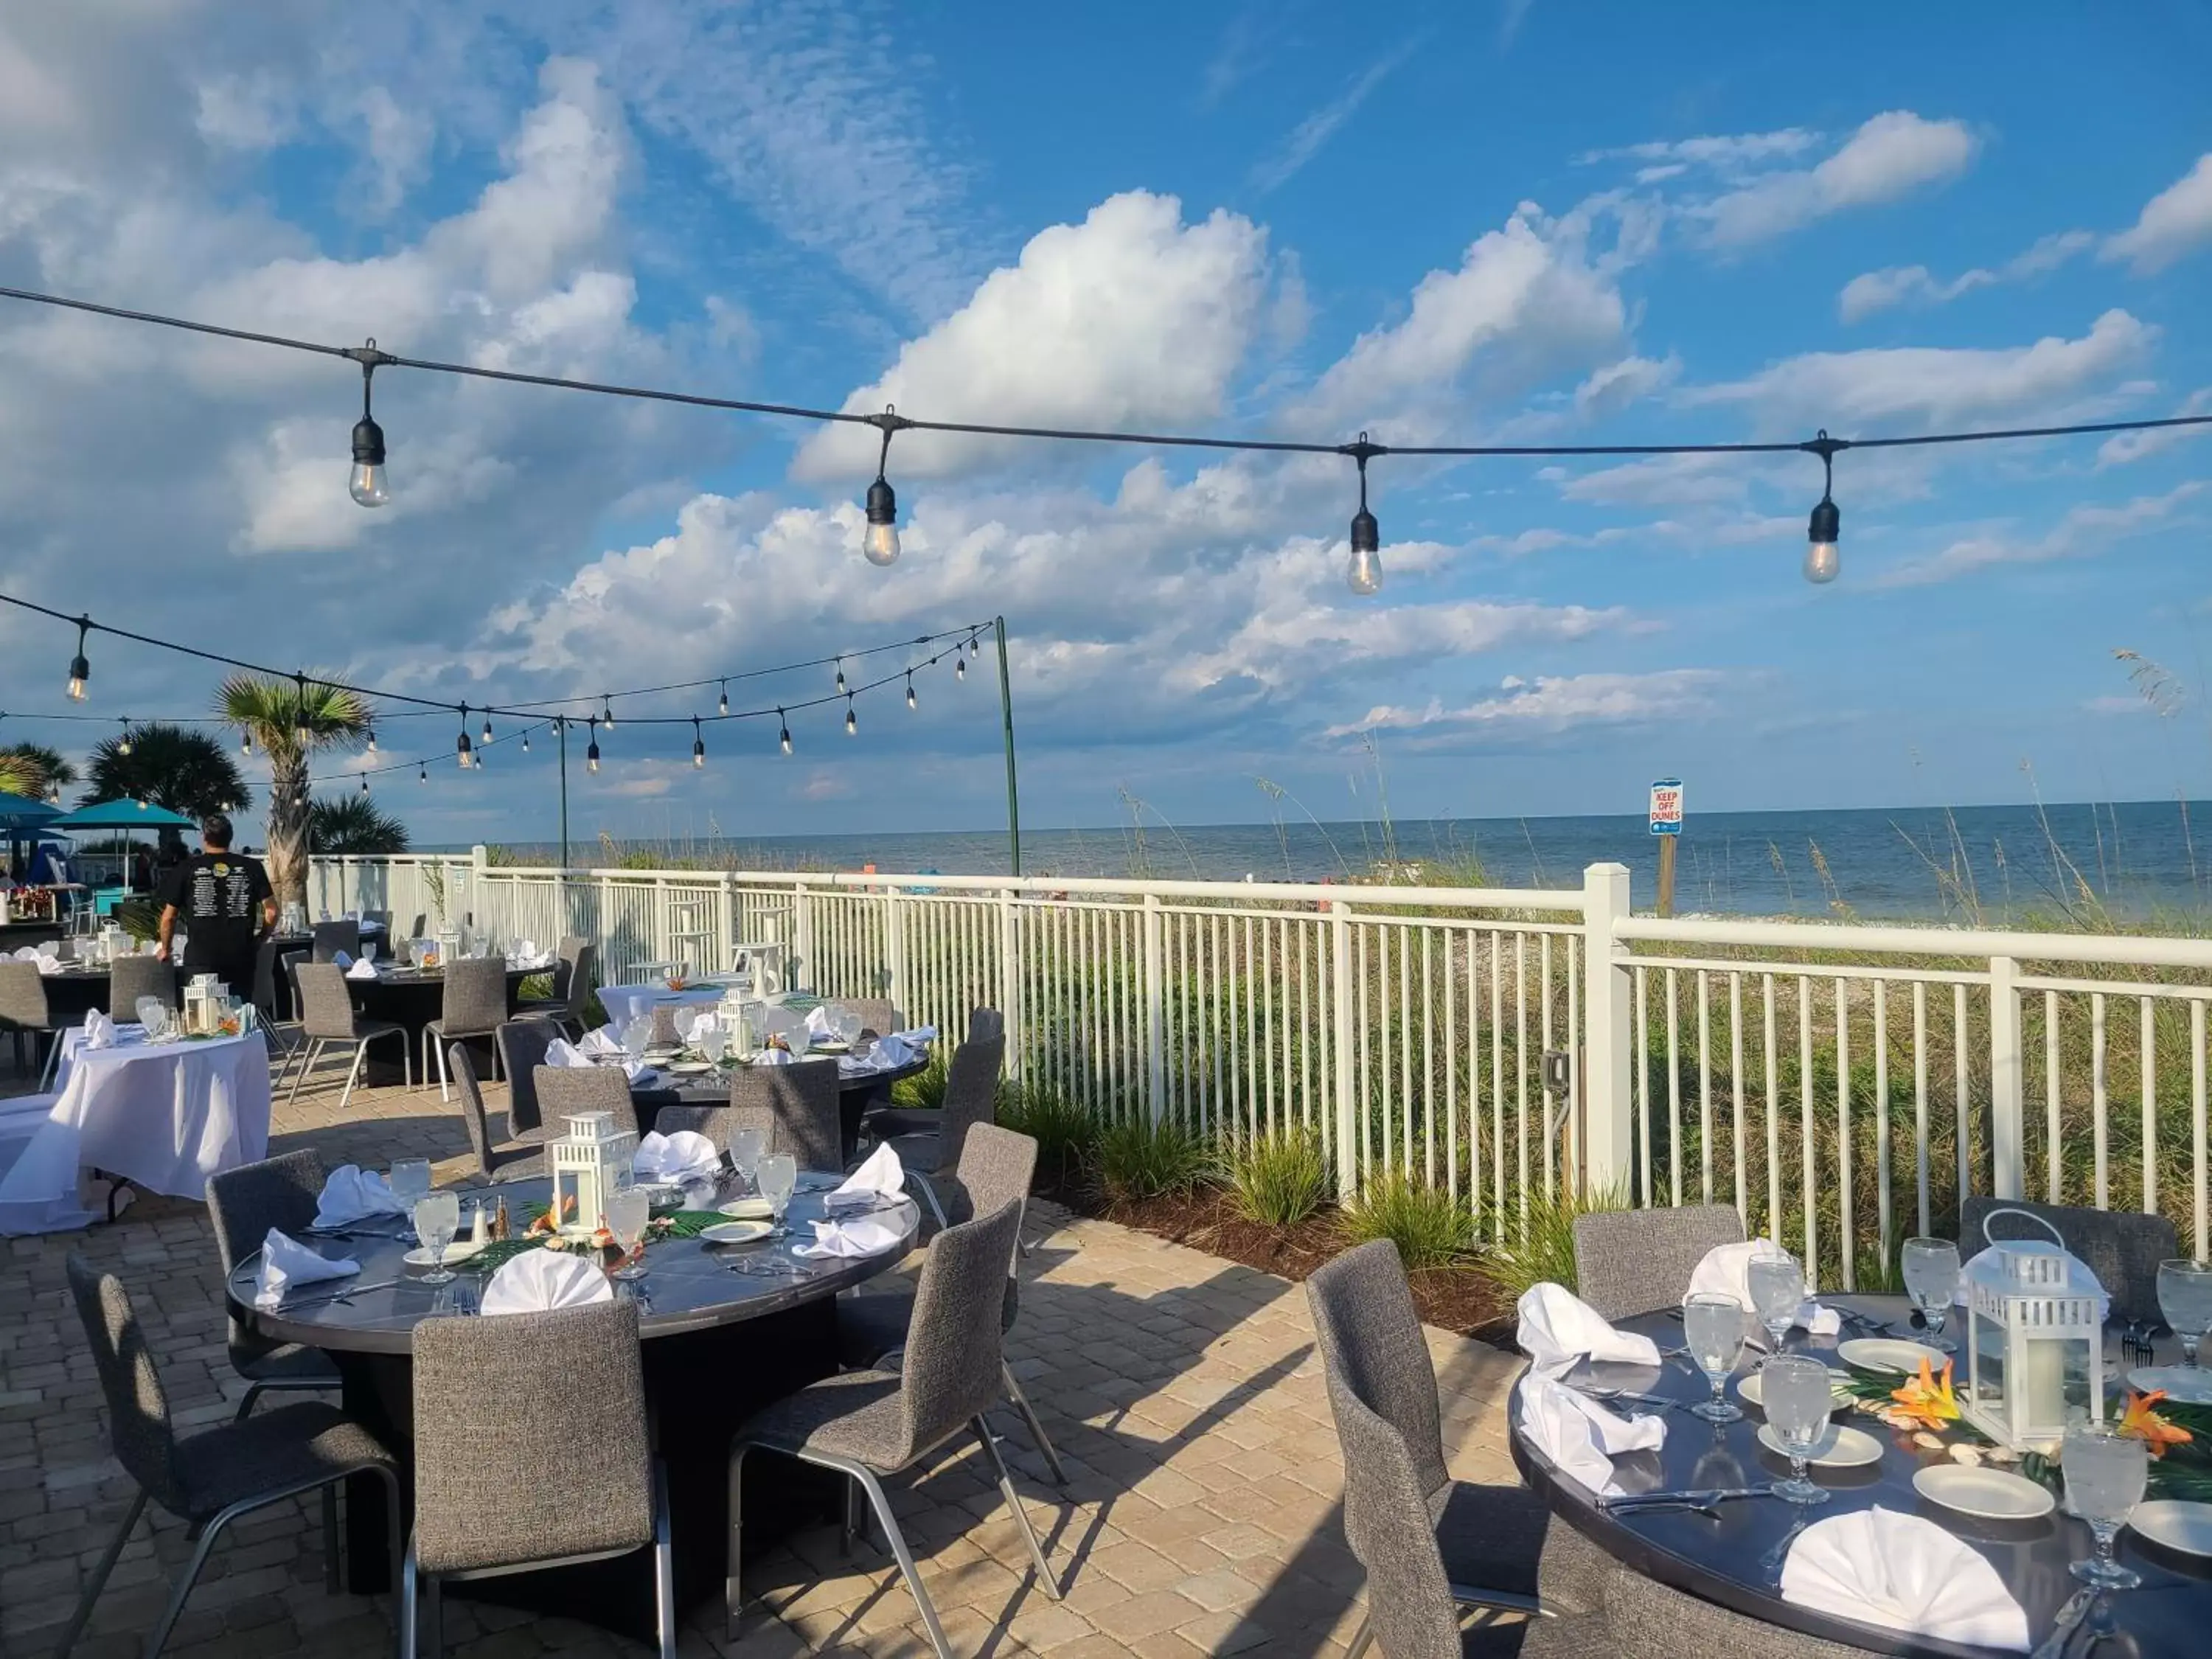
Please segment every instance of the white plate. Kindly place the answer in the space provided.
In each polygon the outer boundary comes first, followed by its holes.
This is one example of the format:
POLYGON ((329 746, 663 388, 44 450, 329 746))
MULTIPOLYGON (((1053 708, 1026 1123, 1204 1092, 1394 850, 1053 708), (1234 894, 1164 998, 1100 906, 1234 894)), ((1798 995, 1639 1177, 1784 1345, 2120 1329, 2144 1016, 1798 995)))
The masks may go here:
POLYGON ((2141 1392, 2164 1391, 2172 1403, 2212 1404, 2212 1369, 2177 1366, 2138 1368, 2129 1372, 2128 1384, 2141 1392))
POLYGON ((665 1068, 676 1075, 699 1075, 707 1073, 715 1069, 711 1062, 700 1060, 676 1062, 669 1065, 665 1068))
MULTIPOLYGON (((1826 1468, 1858 1467, 1879 1462, 1883 1454, 1882 1444, 1870 1435, 1847 1425, 1832 1424, 1808 1461, 1814 1465, 1826 1468)), ((1786 1458, 1790 1454, 1771 1425, 1762 1425, 1756 1434, 1759 1443, 1767 1449, 1786 1458)))
POLYGON ((642 1051, 640 1057, 645 1062, 657 1066, 672 1060, 677 1054, 681 1052, 680 1048, 661 1046, 650 1048, 642 1051))
POLYGON ((817 1039, 810 1045, 813 1052, 826 1054, 844 1054, 850 1052, 852 1045, 843 1042, 834 1040, 824 1041, 817 1039))
POLYGON ((1856 1339, 1840 1342, 1835 1352, 1846 1364, 1860 1370, 1916 1376, 1924 1358, 1938 1374, 1949 1356, 1924 1344, 1896 1339, 1856 1339))
POLYGON ((769 1200, 763 1197, 745 1197, 724 1202, 718 1206, 719 1212, 736 1219, 754 1220, 766 1220, 773 1217, 773 1209, 769 1200))
POLYGON ((2156 1500, 2138 1504, 2127 1524, 2140 1535, 2177 1552, 2200 1557, 2212 1557, 2212 1504, 2177 1500, 2156 1500))
MULTIPOLYGON (((1740 1398, 1755 1407, 1763 1407, 1763 1394, 1760 1372, 1753 1371, 1738 1380, 1736 1387, 1740 1398)), ((1832 1391, 1835 1409, 1842 1409, 1854 1403, 1855 1396, 1850 1393, 1847 1382, 1839 1373, 1832 1376, 1832 1391)))
POLYGON ((408 1251, 404 1259, 408 1266, 429 1267, 442 1265, 451 1266, 470 1260, 487 1248, 489 1242, 457 1239, 447 1246, 441 1257, 426 1246, 408 1251))
POLYGON ((767 1237, 771 1231, 770 1222, 763 1220, 738 1220, 714 1224, 702 1229, 697 1237, 710 1243, 735 1244, 753 1242, 767 1237))
POLYGON ((2021 1475, 2002 1470, 1945 1462, 1920 1468, 1913 1477, 1914 1490, 1931 1503, 1972 1516, 1996 1520, 2028 1520, 2051 1513, 2056 1500, 2046 1488, 2021 1475))

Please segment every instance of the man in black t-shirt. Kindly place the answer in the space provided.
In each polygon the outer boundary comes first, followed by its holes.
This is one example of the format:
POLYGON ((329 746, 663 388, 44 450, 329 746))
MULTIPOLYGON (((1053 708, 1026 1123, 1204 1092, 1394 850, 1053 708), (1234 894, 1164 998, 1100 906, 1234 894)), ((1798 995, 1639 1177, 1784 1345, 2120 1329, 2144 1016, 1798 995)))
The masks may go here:
POLYGON ((213 972, 236 997, 249 998, 253 994, 257 951, 261 940, 276 927, 277 908, 265 869, 258 860, 230 852, 234 828, 227 817, 218 812, 202 820, 202 853, 178 864, 166 874, 160 890, 159 957, 171 961, 173 934, 181 921, 188 936, 183 966, 189 972, 213 972))

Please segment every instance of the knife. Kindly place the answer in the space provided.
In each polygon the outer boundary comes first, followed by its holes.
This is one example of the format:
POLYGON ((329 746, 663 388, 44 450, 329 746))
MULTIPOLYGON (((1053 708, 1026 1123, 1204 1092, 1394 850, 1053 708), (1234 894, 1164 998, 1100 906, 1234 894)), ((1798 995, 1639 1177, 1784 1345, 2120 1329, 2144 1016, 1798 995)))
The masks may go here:
POLYGON ((2063 1605, 2057 1616, 2051 1632, 2031 1655, 2031 1659, 2057 1659, 2063 1653, 2072 1632, 2087 1613, 2092 1602, 2100 1592, 2093 1586, 2076 1591, 2063 1605))
POLYGON ((1599 1498, 1599 1506, 1607 1513, 1617 1513, 1650 1504, 1692 1503, 1704 1504, 1771 1495, 1770 1488, 1763 1486, 1729 1489, 1711 1489, 1641 1492, 1599 1498))

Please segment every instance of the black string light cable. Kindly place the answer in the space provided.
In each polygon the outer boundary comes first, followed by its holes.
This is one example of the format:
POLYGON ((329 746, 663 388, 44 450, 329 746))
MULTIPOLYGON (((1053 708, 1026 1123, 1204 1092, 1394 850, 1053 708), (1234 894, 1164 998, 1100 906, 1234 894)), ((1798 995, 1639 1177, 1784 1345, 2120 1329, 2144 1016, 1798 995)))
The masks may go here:
MULTIPOLYGON (((1830 488, 1822 499, 1832 508, 1833 456, 1847 448, 1890 448, 2135 432, 2212 425, 2212 414, 1987 430, 1945 432, 1844 440, 1821 434, 1813 440, 1623 445, 1376 445, 1363 436, 1353 444, 935 420, 900 416, 890 407, 878 414, 720 397, 665 389, 585 380, 388 353, 370 340, 362 347, 344 347, 123 307, 34 290, 0 286, 0 297, 205 335, 353 361, 362 366, 364 380, 363 419, 355 427, 355 498, 373 476, 375 506, 390 498, 383 475, 383 434, 369 412, 369 385, 375 368, 397 368, 815 422, 873 426, 883 434, 878 477, 868 489, 863 550, 872 563, 888 564, 896 558, 896 500, 884 471, 891 434, 899 430, 921 430, 956 434, 1255 453, 1344 455, 1356 460, 1364 486, 1367 461, 1382 455, 1439 458, 1583 458, 1802 453, 1820 458, 1830 488)), ((1380 558, 1355 548, 1353 564, 1370 592, 1380 586, 1380 558)), ((1838 565, 1833 540, 1823 544, 1826 552, 1808 556, 1808 574, 1815 563, 1832 575, 1838 565)), ((1839 514, 1815 514, 1820 523, 1839 522, 1839 514)), ((82 677, 72 676, 73 695, 81 696, 82 677)))

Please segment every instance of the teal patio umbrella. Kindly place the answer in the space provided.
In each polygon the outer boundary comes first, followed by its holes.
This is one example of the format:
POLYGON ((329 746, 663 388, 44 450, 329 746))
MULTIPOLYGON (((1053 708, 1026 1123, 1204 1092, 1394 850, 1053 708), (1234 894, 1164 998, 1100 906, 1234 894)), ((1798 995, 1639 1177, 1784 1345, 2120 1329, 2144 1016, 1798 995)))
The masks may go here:
POLYGON ((71 833, 98 830, 160 830, 165 828, 196 830, 197 821, 148 802, 118 799, 91 803, 65 815, 51 815, 42 827, 71 833))

